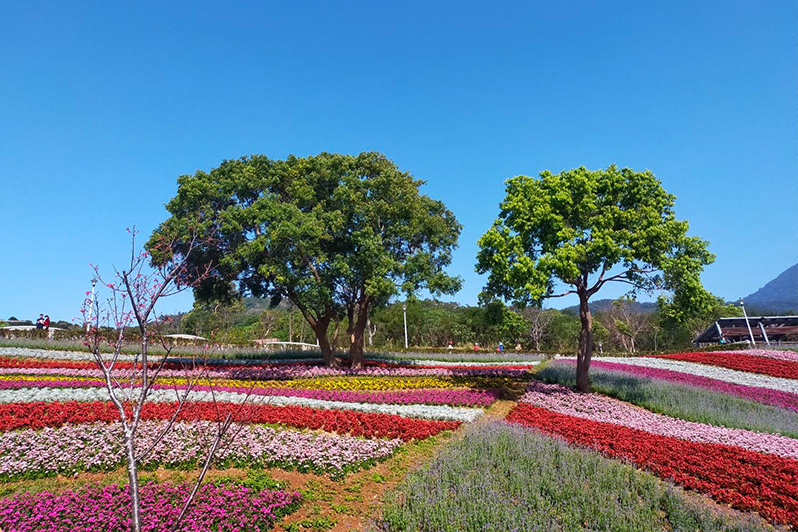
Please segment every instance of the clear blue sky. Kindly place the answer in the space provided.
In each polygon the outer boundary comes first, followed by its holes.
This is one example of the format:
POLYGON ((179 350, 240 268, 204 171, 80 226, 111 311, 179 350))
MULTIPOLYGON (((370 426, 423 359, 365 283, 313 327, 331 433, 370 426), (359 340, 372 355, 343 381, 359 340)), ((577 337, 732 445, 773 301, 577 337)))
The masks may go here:
MULTIPOLYGON (((474 273, 476 241, 494 220, 506 177, 585 166, 595 169, 612 164, 652 170, 677 197, 677 215, 691 222, 691 232, 709 240, 718 261, 706 270, 704 283, 713 292, 729 299, 749 294, 798 260, 798 97, 798 4, 793 0, 746 1, 434 2, 107 2, 25 2, 3 2, 0 35, 0 317, 34 318, 41 311, 56 319, 74 318, 92 274, 87 263, 122 264, 129 248, 124 228, 136 223, 146 236, 166 215, 163 204, 176 193, 176 176, 217 166, 222 160, 259 152, 278 159, 292 153, 381 151, 428 184, 424 192, 445 202, 465 226, 452 270, 467 280, 456 301, 474 303, 484 281, 474 273)), ((165 309, 190 309, 191 297, 177 297, 165 309)))

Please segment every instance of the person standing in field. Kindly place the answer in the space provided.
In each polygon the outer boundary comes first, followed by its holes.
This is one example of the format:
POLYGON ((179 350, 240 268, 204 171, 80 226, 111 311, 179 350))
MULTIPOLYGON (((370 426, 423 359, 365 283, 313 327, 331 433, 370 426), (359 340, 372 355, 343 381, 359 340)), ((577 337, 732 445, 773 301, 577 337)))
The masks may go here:
POLYGON ((43 326, 44 330, 49 330, 50 323, 50 319, 49 315, 45 315, 43 322, 43 326))
POLYGON ((44 326, 44 317, 41 313, 35 323, 35 325, 36 329, 42 329, 44 326))

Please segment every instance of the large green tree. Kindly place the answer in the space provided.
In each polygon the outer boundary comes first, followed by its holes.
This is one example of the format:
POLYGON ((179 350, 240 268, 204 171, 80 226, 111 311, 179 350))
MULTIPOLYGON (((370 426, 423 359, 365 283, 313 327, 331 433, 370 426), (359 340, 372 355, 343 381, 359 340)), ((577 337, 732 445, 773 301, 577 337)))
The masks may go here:
POLYGON ((581 327, 577 355, 577 388, 583 391, 589 390, 589 370, 593 347, 593 322, 589 306, 589 299, 608 283, 625 283, 634 291, 671 290, 687 306, 701 307, 710 304, 712 297, 703 289, 699 278, 704 266, 715 259, 707 250, 707 241, 687 236, 688 222, 675 219, 674 208, 675 196, 668 194, 651 171, 638 172, 613 165, 606 169, 591 171, 582 167, 556 174, 545 171, 537 178, 518 176, 506 181, 506 196, 501 204, 499 217, 479 241, 477 272, 490 274, 482 296, 486 299, 498 297, 513 301, 520 306, 538 303, 544 299, 574 294, 578 296, 581 327))
MULTIPOLYGON (((200 301, 249 293, 274 300, 289 299, 302 313, 316 335, 327 365, 335 362, 327 331, 332 321, 343 321, 348 325, 350 357, 354 366, 362 365, 365 330, 370 313, 400 292, 411 294, 424 288, 433 294, 452 293, 459 289, 461 280, 445 273, 462 227, 443 203, 419 193, 424 182, 401 170, 381 153, 368 152, 355 156, 327 153, 301 158, 292 156, 281 162, 259 155, 223 162, 217 169, 179 177, 177 196, 166 205, 172 216, 155 231, 152 242, 167 240, 182 248, 206 234, 219 235, 195 255, 196 260, 212 267, 212 275, 194 293, 200 301)), ((156 249, 152 259, 159 260, 156 249)))

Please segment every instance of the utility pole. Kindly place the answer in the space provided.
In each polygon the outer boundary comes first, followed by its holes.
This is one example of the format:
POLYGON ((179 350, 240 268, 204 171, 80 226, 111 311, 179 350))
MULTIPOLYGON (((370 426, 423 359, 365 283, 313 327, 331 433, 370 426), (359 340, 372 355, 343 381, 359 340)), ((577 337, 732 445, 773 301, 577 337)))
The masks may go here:
POLYGON ((88 335, 93 317, 93 313, 95 304, 95 292, 97 280, 95 277, 91 282, 92 283, 92 287, 89 306, 87 319, 86 324, 86 334, 88 335))

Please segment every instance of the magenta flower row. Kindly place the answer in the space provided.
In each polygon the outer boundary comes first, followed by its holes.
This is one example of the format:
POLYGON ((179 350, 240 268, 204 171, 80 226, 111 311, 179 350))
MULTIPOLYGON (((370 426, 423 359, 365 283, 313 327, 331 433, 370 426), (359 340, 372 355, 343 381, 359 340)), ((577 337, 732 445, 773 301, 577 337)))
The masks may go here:
POLYGON ((656 434, 690 441, 737 446, 746 450, 772 454, 791 459, 798 459, 798 440, 783 436, 693 422, 654 413, 639 407, 611 398, 595 394, 578 393, 565 386, 532 381, 521 401, 561 414, 583 418, 598 422, 609 423, 656 434))
MULTIPOLYGON (((499 393, 492 391, 457 389, 427 389, 395 391, 360 392, 341 390, 326 390, 282 388, 266 388, 254 387, 250 393, 265 396, 274 396, 297 397, 322 400, 382 404, 422 404, 471 406, 486 407, 497 399, 499 393)), ((10 380, 4 381, 0 380, 0 390, 27 388, 85 388, 104 387, 105 383, 98 380, 10 380)), ((224 391, 244 393, 251 391, 249 387, 219 386, 203 386, 194 386, 197 391, 224 391)), ((155 385, 154 389, 175 389, 170 385, 155 385)), ((178 389, 185 389, 185 386, 177 386, 178 389)))
MULTIPOLYGON (((523 375, 527 369, 491 368, 438 368, 368 367, 363 369, 335 368, 301 365, 263 368, 257 367, 191 370, 164 369, 159 374, 164 377, 182 377, 201 374, 210 378, 254 380, 279 380, 305 378, 359 376, 394 377, 442 376, 458 376, 469 377, 488 376, 511 377, 523 375)), ((37 375, 47 375, 58 374, 71 376, 103 378, 100 369, 47 368, 5 367, 0 369, 0 375, 24 374, 37 375)), ((131 370, 119 370, 120 379, 130 374, 131 370)))
POLYGON ((766 388, 741 385, 701 376, 671 370, 594 360, 590 362, 592 367, 627 373, 643 377, 685 384, 730 394, 743 398, 788 409, 798 412, 798 395, 783 391, 766 388))
MULTIPOLYGON (((59 532, 103 532, 115 530, 130 530, 130 499, 126 486, 111 485, 90 487, 77 491, 67 490, 57 494, 46 492, 19 495, 0 500, 0 529, 5 531, 26 532, 42 531, 59 532)), ((299 493, 270 490, 256 492, 246 487, 205 485, 201 487, 179 530, 195 532, 215 530, 238 531, 269 531, 279 518, 297 508, 302 498, 299 493)), ((142 531, 151 532, 171 530, 191 489, 189 485, 172 486, 165 484, 146 483, 141 488, 142 531)))

